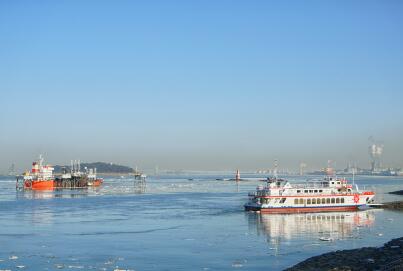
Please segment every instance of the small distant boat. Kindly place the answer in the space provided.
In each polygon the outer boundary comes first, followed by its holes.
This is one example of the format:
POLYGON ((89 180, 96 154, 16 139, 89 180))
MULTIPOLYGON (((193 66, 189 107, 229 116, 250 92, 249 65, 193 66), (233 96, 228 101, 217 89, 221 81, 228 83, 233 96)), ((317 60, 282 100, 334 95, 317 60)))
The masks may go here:
POLYGON ((329 241, 327 242, 334 241, 334 239, 330 237, 320 237, 319 240, 324 241, 329 241))

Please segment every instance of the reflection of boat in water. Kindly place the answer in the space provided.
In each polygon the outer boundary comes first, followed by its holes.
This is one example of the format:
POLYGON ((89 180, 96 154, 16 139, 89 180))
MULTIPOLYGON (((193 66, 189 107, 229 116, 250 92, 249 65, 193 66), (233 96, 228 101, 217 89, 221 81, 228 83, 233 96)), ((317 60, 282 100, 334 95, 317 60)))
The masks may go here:
POLYGON ((354 187, 348 183, 346 179, 342 179, 332 176, 326 176, 323 180, 317 181, 309 181, 303 184, 292 184, 286 180, 274 178, 275 179, 268 179, 266 187, 261 186, 257 188, 256 192, 249 194, 249 202, 244 205, 246 211, 259 211, 263 213, 297 213, 320 212, 329 212, 354 211, 367 206, 372 202, 375 195, 373 191, 359 191, 358 187, 354 187))
POLYGON ((95 194, 99 193, 99 188, 90 191, 86 189, 76 189, 72 190, 60 189, 55 189, 50 191, 48 190, 33 190, 28 193, 25 190, 17 191, 16 195, 17 199, 30 199, 28 200, 37 199, 48 199, 63 198, 67 199, 72 198, 81 198, 90 196, 91 194, 95 194))
POLYGON ((357 228, 368 227, 374 223, 375 219, 374 210, 367 210, 369 211, 345 212, 319 213, 280 214, 250 214, 250 225, 254 225, 256 222, 256 227, 259 233, 264 233, 268 238, 269 242, 276 243, 276 244, 281 240, 289 240, 298 237, 305 236, 317 240, 330 241, 347 238, 352 238, 357 228))

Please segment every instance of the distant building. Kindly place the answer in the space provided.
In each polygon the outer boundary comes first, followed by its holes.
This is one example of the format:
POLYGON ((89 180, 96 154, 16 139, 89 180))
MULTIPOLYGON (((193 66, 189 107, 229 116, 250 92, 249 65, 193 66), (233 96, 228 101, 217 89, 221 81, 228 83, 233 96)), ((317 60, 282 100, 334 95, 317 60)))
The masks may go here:
POLYGON ((377 174, 381 172, 382 170, 381 159, 383 152, 384 145, 380 142, 374 140, 373 137, 370 137, 369 139, 371 143, 368 149, 371 161, 370 160, 371 168, 371 172, 377 174))
POLYGON ((302 176, 305 174, 305 170, 307 166, 307 164, 303 162, 300 163, 299 171, 299 175, 302 176))

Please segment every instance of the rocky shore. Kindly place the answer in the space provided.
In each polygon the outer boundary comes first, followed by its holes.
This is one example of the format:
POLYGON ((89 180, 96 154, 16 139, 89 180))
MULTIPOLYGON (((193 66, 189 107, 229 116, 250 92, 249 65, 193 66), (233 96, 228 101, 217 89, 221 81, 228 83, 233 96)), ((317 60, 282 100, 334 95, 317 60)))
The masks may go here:
POLYGON ((403 201, 396 201, 394 202, 388 202, 383 204, 382 207, 382 208, 387 209, 399 211, 403 211, 403 201))
POLYGON ((389 192, 389 194, 402 195, 403 195, 403 190, 399 190, 397 191, 389 192))
POLYGON ((403 237, 401 237, 390 241, 383 246, 378 248, 374 247, 366 247, 357 249, 337 251, 324 254, 310 258, 290 268, 286 269, 286 271, 304 271, 302 270, 317 271, 327 270, 336 271, 353 271, 376 270, 390 271, 395 270, 403 270, 403 237))

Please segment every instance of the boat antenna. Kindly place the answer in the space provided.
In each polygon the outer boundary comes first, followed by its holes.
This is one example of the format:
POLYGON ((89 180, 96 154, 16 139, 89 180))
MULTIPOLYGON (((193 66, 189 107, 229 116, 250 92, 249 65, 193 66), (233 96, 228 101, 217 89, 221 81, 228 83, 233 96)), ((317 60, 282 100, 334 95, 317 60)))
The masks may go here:
POLYGON ((352 183, 354 187, 355 181, 355 166, 354 164, 352 171, 352 183))

